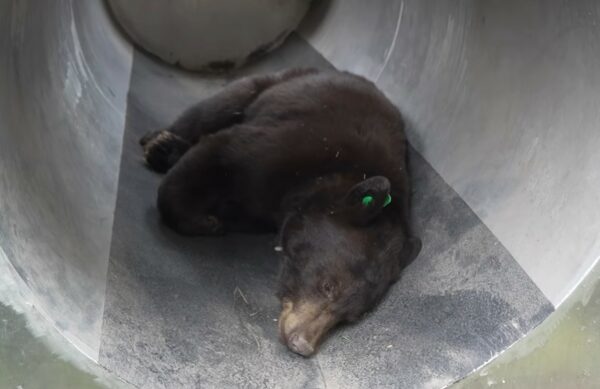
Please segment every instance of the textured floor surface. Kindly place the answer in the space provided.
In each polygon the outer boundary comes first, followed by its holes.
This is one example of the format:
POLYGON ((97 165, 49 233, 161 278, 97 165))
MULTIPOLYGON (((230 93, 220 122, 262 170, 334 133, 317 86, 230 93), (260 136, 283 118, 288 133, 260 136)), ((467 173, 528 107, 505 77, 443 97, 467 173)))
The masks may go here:
MULTIPOLYGON (((510 255, 450 187, 415 152, 411 156, 414 186, 414 213, 416 227, 424 243, 424 249, 378 309, 355 326, 341 328, 327 340, 316 357, 307 359, 291 354, 277 340, 278 301, 274 296, 277 263, 271 236, 232 236, 221 238, 184 238, 161 226, 154 204, 156 190, 160 177, 144 168, 137 139, 147 131, 166 125, 190 104, 219 90, 228 80, 221 77, 202 77, 172 70, 137 52, 132 72, 117 204, 113 233, 100 357, 101 364, 141 388, 267 387, 277 388, 440 387, 465 375, 522 336, 552 311, 551 306, 510 255)), ((246 72, 262 72, 300 65, 330 66, 301 40, 293 39, 266 62, 257 64, 246 72)))

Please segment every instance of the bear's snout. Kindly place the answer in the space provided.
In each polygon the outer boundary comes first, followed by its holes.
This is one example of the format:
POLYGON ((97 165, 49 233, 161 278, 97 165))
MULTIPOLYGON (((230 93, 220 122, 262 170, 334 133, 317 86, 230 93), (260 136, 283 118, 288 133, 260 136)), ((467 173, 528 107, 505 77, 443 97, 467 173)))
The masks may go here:
POLYGON ((300 334, 295 333, 290 335, 287 341, 287 345, 290 350, 305 357, 311 356, 314 352, 314 347, 300 334))
POLYGON ((317 348, 324 336, 338 321, 336 317, 332 315, 328 308, 327 303, 315 301, 304 301, 293 303, 291 300, 285 299, 282 302, 283 308, 279 320, 279 333, 281 342, 285 344, 290 350, 305 357, 308 357, 315 353, 317 348))

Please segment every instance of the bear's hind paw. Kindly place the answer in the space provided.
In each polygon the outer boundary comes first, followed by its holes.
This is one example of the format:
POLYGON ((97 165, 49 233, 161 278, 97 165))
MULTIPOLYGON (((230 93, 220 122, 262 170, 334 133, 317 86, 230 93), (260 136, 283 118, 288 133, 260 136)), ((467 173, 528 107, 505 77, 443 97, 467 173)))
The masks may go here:
POLYGON ((181 158, 190 147, 190 143, 172 132, 165 130, 152 132, 139 139, 144 151, 144 158, 146 163, 150 169, 160 173, 165 173, 181 158))

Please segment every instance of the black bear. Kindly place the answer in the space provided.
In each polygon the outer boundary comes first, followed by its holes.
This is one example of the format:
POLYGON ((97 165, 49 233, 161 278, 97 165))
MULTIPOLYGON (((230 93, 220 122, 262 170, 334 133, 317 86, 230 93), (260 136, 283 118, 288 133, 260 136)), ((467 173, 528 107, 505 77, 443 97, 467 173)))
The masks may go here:
POLYGON ((189 109, 167 129, 148 134, 140 140, 148 167, 159 172, 168 172, 159 187, 157 205, 163 221, 177 232, 187 235, 219 235, 228 231, 249 232, 279 230, 281 243, 278 249, 282 255, 278 296, 283 304, 279 324, 280 340, 293 351, 304 356, 312 355, 326 332, 339 323, 355 321, 376 305, 399 276, 401 271, 420 251, 421 241, 411 235, 409 225, 409 177, 406 166, 407 145, 402 117, 392 103, 368 80, 346 72, 291 69, 280 73, 244 78, 231 84, 221 92, 189 109))

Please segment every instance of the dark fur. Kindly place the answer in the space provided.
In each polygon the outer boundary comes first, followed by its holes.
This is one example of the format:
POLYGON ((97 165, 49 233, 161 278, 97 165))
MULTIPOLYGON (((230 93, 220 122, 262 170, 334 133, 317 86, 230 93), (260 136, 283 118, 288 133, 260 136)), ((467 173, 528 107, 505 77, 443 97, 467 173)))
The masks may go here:
MULTIPOLYGON (((406 142, 400 113, 371 82, 349 73, 335 72, 322 73, 311 69, 295 69, 272 75, 245 78, 230 85, 220 93, 192 107, 167 129, 145 136, 142 140, 148 165, 154 170, 167 173, 158 191, 158 207, 164 222, 180 233, 188 235, 214 235, 232 231, 279 230, 284 254, 281 270, 279 297, 284 301, 312 301, 335 317, 335 322, 354 320, 374 306, 398 277, 403 267, 415 257, 420 249, 420 240, 411 237, 409 229, 409 179, 406 167, 406 142), (371 206, 362 205, 361 198, 368 194, 375 198, 371 206), (394 199, 388 207, 382 208, 387 193, 394 199)), ((294 328, 282 330, 285 338, 300 330, 294 328)), ((295 352, 299 348, 284 339, 295 352)))

